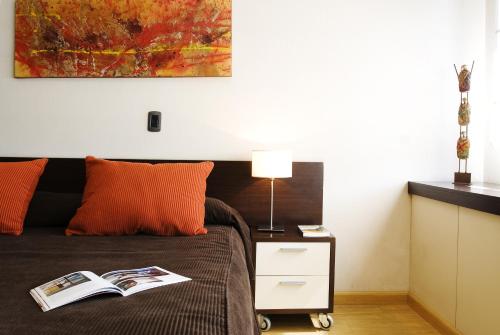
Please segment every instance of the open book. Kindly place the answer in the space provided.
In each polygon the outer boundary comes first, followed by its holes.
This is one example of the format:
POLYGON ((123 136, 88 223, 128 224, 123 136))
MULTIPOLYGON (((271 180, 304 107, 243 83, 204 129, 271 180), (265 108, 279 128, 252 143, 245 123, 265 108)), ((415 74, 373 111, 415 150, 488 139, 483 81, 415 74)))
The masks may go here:
POLYGON ((86 271, 75 272, 64 276, 30 290, 32 296, 44 312, 91 296, 107 293, 115 293, 127 296, 144 290, 191 280, 191 279, 168 271, 156 266, 129 270, 119 270, 106 273, 99 277, 92 272, 86 271))

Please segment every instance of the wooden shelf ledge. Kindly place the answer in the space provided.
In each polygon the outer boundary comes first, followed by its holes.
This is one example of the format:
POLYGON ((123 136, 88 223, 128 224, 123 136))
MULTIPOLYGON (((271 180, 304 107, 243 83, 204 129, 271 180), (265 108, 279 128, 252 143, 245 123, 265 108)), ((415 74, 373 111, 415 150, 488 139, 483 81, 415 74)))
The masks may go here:
POLYGON ((474 183, 470 185, 456 185, 451 182, 408 182, 408 193, 460 206, 496 215, 500 215, 500 185, 489 183, 474 183))

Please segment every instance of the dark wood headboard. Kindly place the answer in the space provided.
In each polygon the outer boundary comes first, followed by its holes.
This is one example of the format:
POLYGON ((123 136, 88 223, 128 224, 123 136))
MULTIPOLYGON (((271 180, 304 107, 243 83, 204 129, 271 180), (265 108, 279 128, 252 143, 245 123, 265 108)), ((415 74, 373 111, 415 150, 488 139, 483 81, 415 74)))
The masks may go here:
MULTIPOLYGON (((270 181, 266 179, 255 178, 251 177, 251 161, 214 161, 215 167, 207 181, 207 196, 220 199, 238 210, 249 224, 253 226, 257 224, 269 222, 270 204, 270 181)), ((322 224, 323 194, 323 162, 293 162, 293 178, 275 180, 275 222, 282 222, 286 225, 299 224, 322 224)), ((85 164, 83 158, 52 158, 47 165, 44 173, 40 179, 37 190, 42 191, 62 193, 82 193, 85 185, 85 164)), ((156 163, 195 162, 199 161, 147 160, 126 159, 126 161, 156 163)), ((24 158, 0 157, 0 162, 18 161, 29 160, 33 158, 24 158)))

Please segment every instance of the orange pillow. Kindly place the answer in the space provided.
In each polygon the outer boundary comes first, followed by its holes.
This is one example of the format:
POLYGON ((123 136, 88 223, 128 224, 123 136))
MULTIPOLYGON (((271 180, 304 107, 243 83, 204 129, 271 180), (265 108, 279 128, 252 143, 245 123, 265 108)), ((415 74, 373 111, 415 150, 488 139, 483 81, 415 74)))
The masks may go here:
POLYGON ((22 233, 24 220, 30 203, 38 183, 39 179, 43 172, 49 159, 37 159, 37 160, 21 162, 0 162, 0 234, 19 235, 22 233))
POLYGON ((206 179, 215 165, 211 162, 193 163, 176 163, 154 164, 111 161, 86 157, 86 176, 87 180, 82 200, 82 204, 66 229, 66 235, 131 235, 140 232, 157 235, 190 235, 207 234, 204 227, 206 179))

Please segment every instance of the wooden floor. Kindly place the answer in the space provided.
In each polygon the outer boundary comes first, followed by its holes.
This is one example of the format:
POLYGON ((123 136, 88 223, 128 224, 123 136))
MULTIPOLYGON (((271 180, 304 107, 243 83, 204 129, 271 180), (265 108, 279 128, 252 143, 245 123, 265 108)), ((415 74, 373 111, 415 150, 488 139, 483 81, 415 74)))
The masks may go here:
POLYGON ((339 305, 335 307, 334 320, 334 327, 329 331, 316 330, 307 316, 271 316, 272 327, 270 331, 263 333, 264 335, 287 334, 285 335, 300 334, 325 334, 348 335, 439 335, 439 333, 407 305, 386 305, 382 306, 372 305, 368 306, 352 305, 339 305))

